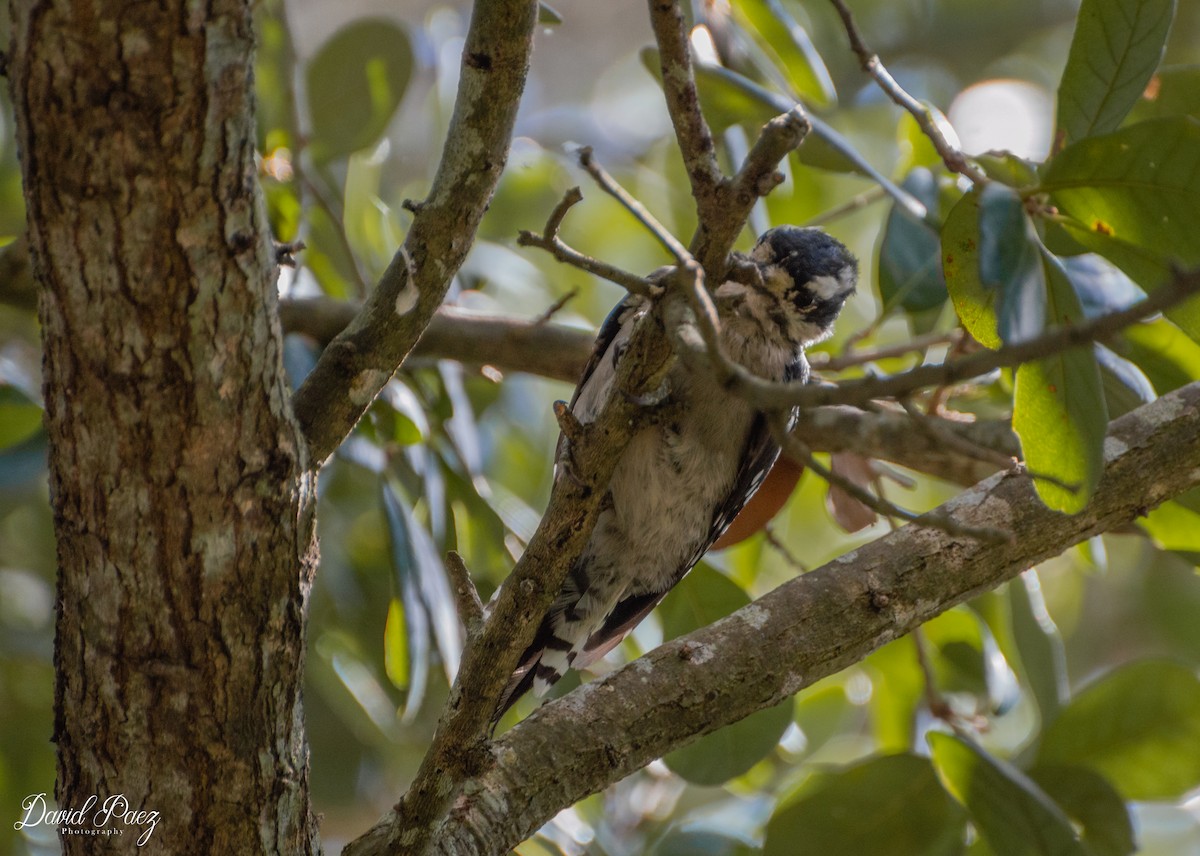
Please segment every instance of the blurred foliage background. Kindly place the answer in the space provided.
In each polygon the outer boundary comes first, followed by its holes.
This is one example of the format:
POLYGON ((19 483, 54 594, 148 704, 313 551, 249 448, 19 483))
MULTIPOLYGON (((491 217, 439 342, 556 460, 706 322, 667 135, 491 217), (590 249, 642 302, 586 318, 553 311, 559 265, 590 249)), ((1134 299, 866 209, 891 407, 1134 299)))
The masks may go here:
MULTIPOLYGON (((940 854, 1093 853, 1200 854, 1200 578, 1200 497, 1164 506, 1141 531, 1101 536, 927 625, 922 644, 905 637, 782 705, 691 745, 559 815, 520 854, 940 854), (958 740, 930 710, 945 711, 979 743, 958 740)), ((321 567, 312 599, 306 703, 314 796, 331 853, 394 804, 424 755, 462 640, 441 565, 445 550, 459 550, 486 598, 501 582, 536 525, 549 490, 556 427, 548 404, 571 393, 564 383, 447 362, 410 361, 320 477, 321 567)), ((436 2, 263 2, 258 80, 261 175, 276 239, 305 241, 298 268, 281 273, 281 295, 358 299, 385 268, 411 220, 404 201, 425 195, 451 114, 468 7, 436 2)), ((757 210, 742 246, 770 224, 822 224, 860 255, 863 283, 822 352, 865 351, 956 328, 936 236, 896 209, 876 178, 902 184, 942 222, 964 194, 915 125, 863 76, 831 4, 815 0, 740 0, 696 9, 702 95, 728 167, 752 141, 757 126, 797 98, 829 127, 785 163, 786 181, 757 210)), ((563 2, 546 8, 509 165, 450 300, 469 309, 533 318, 573 293, 552 320, 592 331, 620 294, 616 288, 515 244, 518 229, 538 230, 567 187, 580 183, 587 198, 568 215, 561 237, 576 248, 630 270, 647 271, 667 261, 659 245, 572 165, 571 146, 585 145, 679 237, 694 229, 690 195, 655 76, 651 34, 642 5, 563 2)), ((0 262, 0 818, 0 852, 39 853, 57 849, 44 827, 14 831, 23 797, 52 789, 54 555, 40 422, 38 342, 26 271, 0 262)), ((1004 148, 1036 163, 1052 152, 1056 99, 1079 8, 1073 0, 860 0, 852 5, 867 40, 906 89, 947 116, 969 154, 1004 148)), ((851 533, 845 516, 830 513, 827 485, 808 472, 771 530, 709 557, 598 670, 603 671, 739 607, 755 596, 889 530, 882 520, 851 533)), ((1130 329, 1100 361, 1111 415, 1200 377, 1200 345, 1162 318, 1130 329)), ((1160 73, 1125 122, 1200 114, 1200 3, 1180 3, 1160 73)), ((1012 412, 1013 375, 1002 373, 948 392, 940 405, 963 418, 1007 418, 1012 412)), ((6 95, 0 113, 0 235, 13 242, 23 230, 23 209, 6 95)), ((1084 304, 1127 302, 1138 287, 1105 264, 1071 279, 1084 304)), ((885 490, 903 506, 925 511, 954 494, 956 486, 907 471, 885 490)), ((311 339, 287 337, 287 371, 300 378, 318 353, 311 339)), ((895 371, 946 355, 937 344, 926 354, 884 358, 846 371, 895 371)), ((996 157, 992 169, 1022 170, 1021 162, 996 157)))

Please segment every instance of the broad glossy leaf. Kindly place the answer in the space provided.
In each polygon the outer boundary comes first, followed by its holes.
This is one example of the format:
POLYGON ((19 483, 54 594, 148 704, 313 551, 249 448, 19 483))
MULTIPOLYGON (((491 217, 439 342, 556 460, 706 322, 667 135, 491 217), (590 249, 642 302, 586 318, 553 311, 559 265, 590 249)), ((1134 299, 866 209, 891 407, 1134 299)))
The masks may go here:
POLYGON ((670 640, 712 623, 751 602, 749 595, 728 577, 706 564, 700 564, 672 589, 660 605, 658 613, 663 624, 664 640, 670 640))
POLYGON ((408 654, 408 642, 403 603, 397 598, 393 598, 389 604, 384 633, 384 662, 386 675, 395 687, 408 690, 411 667, 408 654))
POLYGON ((1010 764, 994 757, 976 745, 951 734, 931 732, 927 736, 936 770, 944 786, 968 811, 975 826, 994 852, 1006 856, 1091 856, 1072 827, 1069 818, 1035 783, 1010 764))
POLYGON ((1200 683, 1193 669, 1168 661, 1142 661, 1117 669, 1078 693, 1051 727, 1044 732, 1037 759, 1038 766, 1060 764, 1084 766, 1106 777, 1127 799, 1148 800, 1173 798, 1200 784, 1200 683))
POLYGON ((1043 727, 1055 718, 1069 696, 1065 649, 1059 630, 1047 610, 1036 569, 1030 569, 1007 586, 1013 638, 1021 660, 1022 671, 1040 710, 1043 727))
MULTIPOLYGON (((941 245, 938 235, 924 222, 916 220, 900 206, 893 205, 887 220, 880 246, 878 271, 880 295, 884 302, 884 312, 898 305, 908 312, 918 312, 941 306, 948 297, 941 266, 941 245)), ((922 202, 930 212, 937 216, 940 191, 936 177, 926 168, 916 168, 907 176, 902 186, 922 202)))
POLYGON ((1128 856, 1137 850, 1128 809, 1120 795, 1106 779, 1081 767, 1053 766, 1036 768, 1030 772, 1030 777, 1082 830, 1083 841, 1095 856, 1128 856))
POLYGON ((366 18, 356 20, 334 34, 320 49, 307 66, 306 87, 312 129, 310 145, 314 158, 323 161, 374 145, 384 132, 401 100, 412 73, 413 57, 408 37, 403 29, 388 19, 366 18))
MULTIPOLYGON (((1014 397, 1013 426, 1021 441, 1022 450, 1031 472, 1051 476, 1062 484, 1043 479, 1035 480, 1036 491, 1048 507, 1067 513, 1077 513, 1085 507, 1098 482, 1103 466, 1103 443, 1107 427, 1108 417, 1098 366, 1092 348, 1080 347, 1062 351, 1037 361, 1023 364, 1017 371, 1014 397)), ((1077 323, 1083 315, 1071 284, 1055 258, 1048 256, 1044 259, 1049 309, 1055 325, 1077 323)))
POLYGON ((763 852, 767 856, 828 856, 832 854, 853 854, 857 856, 949 856, 960 852, 964 828, 964 814, 940 786, 928 759, 906 754, 875 757, 837 771, 814 774, 792 799, 785 800, 768 822, 763 852))
POLYGON ((772 53, 795 93, 816 107, 830 107, 836 104, 837 96, 831 76, 805 29, 791 14, 780 0, 743 0, 732 7, 734 17, 758 35, 764 47, 772 53))
POLYGON ((979 211, 979 277, 984 288, 998 292, 996 307, 999 337, 1006 343, 1022 341, 1035 337, 1042 332, 1046 321, 1047 286, 1036 231, 1025 212, 1023 200, 1012 189, 1000 184, 989 184, 981 193, 979 211))
POLYGON ((719 785, 748 771, 774 749, 792 721, 793 701, 789 698, 774 707, 759 711, 738 722, 720 729, 683 748, 666 755, 663 760, 672 771, 692 783, 707 786, 719 785))
POLYGON ((1002 344, 999 333, 996 306, 998 291, 984 286, 980 278, 979 261, 979 193, 973 190, 964 195, 948 214, 942 229, 941 239, 943 272, 949 293, 959 318, 969 333, 985 347, 997 348, 1002 344))
POLYGON ((544 26, 554 26, 562 23, 564 19, 560 13, 553 7, 547 3, 543 2, 539 2, 538 7, 538 23, 544 26))
POLYGON ((1175 0, 1083 0, 1078 12, 1075 32, 1058 92, 1057 128, 1069 143, 1116 129, 1142 94, 1161 60, 1175 7, 1175 0))
POLYGON ((1008 152, 989 152, 973 158, 989 177, 1010 187, 1021 188, 1035 186, 1038 181, 1036 166, 1029 161, 1008 152))
MULTIPOLYGON (((1089 230, 1148 250, 1155 258, 1174 259, 1189 265, 1200 263, 1200 242, 1194 237, 1200 233, 1200 121, 1188 118, 1169 118, 1132 125, 1103 136, 1088 138, 1067 147, 1049 162, 1043 174, 1042 188, 1050 192, 1053 204, 1089 230)), ((1131 272, 1133 278, 1146 288, 1147 284, 1131 272)), ((1104 253, 1099 247, 1088 247, 1104 253)))

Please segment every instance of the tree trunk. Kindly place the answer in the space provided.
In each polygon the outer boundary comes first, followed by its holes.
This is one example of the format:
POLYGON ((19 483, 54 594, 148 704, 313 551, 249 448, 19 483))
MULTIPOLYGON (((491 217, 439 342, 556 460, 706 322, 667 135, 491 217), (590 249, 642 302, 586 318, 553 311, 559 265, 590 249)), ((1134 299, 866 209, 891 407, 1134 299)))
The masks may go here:
POLYGON ((61 809, 83 809, 96 797, 84 824, 120 834, 95 835, 70 824, 61 836, 66 853, 130 852, 134 840, 148 835, 146 852, 309 853, 319 849, 308 801, 308 767, 300 701, 307 597, 316 559, 312 483, 282 377, 271 245, 255 177, 251 5, 233 0, 209 4, 14 0, 10 75, 44 340, 44 389, 59 567, 56 660, 57 799, 61 809), (121 798, 112 817, 95 812, 110 798, 121 798))

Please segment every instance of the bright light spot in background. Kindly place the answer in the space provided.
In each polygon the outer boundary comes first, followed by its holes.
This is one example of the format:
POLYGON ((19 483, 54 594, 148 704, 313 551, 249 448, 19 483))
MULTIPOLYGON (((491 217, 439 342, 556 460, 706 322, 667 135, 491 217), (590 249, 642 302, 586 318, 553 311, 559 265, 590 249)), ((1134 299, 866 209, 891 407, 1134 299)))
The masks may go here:
POLYGON ((948 110, 948 117, 959 135, 964 152, 978 154, 991 150, 1006 150, 1022 157, 1041 160, 1050 152, 1052 130, 1053 100, 1049 92, 1030 82, 1012 79, 979 82, 958 94, 948 110))

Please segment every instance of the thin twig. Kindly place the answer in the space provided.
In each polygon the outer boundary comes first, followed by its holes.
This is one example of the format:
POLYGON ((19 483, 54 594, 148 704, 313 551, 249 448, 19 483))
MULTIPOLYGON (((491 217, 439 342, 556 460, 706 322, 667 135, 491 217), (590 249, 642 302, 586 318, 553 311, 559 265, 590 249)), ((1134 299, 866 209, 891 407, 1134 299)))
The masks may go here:
POLYGON ((762 530, 766 543, 778 552, 789 566, 801 573, 806 573, 810 570, 807 565, 799 560, 774 532, 772 527, 769 525, 762 530))
POLYGON ((868 189, 846 201, 813 217, 800 225, 807 227, 825 225, 847 215, 855 212, 887 197, 887 190, 881 186, 875 186, 868 189))
POLYGON ((629 292, 649 297, 655 296, 661 290, 649 280, 583 254, 564 243, 557 235, 568 210, 584 198, 578 187, 571 187, 550 214, 542 236, 526 230, 519 231, 517 245, 537 247, 550 253, 559 261, 573 266, 625 288, 629 292))
POLYGON ((812 407, 835 404, 863 405, 873 399, 902 397, 922 388, 960 382, 1000 369, 1044 358, 1068 349, 1104 339, 1141 320, 1178 304, 1200 292, 1200 269, 1176 273, 1175 277, 1146 298, 1126 308, 1077 324, 1054 327, 1036 338, 935 365, 923 365, 902 373, 886 377, 870 376, 836 385, 771 383, 741 371, 732 380, 752 402, 765 409, 780 409, 791 406, 812 407))
POLYGON ((849 479, 818 462, 808 448, 786 430, 786 425, 781 414, 775 412, 769 418, 772 433, 786 454, 802 463, 830 484, 837 487, 862 504, 884 516, 899 518, 919 526, 940 530, 952 535, 969 537, 986 542, 1004 543, 1012 541, 1011 533, 991 527, 979 527, 967 525, 939 512, 916 514, 873 494, 849 479))
POLYGON ((579 295, 579 287, 572 287, 543 311, 540 315, 536 317, 532 323, 536 326, 540 326, 547 323, 573 299, 579 295))
POLYGON ((842 20, 850 41, 852 49, 857 56, 863 69, 894 102, 912 115, 951 171, 965 176, 978 186, 988 182, 988 178, 976 167, 968 161, 964 154, 949 142, 938 126, 930 111, 902 88, 889 73, 877 55, 866 46, 848 8, 842 0, 831 0, 842 20))
POLYGON ((952 343, 963 336, 961 330, 957 329, 946 332, 932 333, 917 337, 905 342, 868 351, 851 352, 835 355, 818 354, 809 358, 811 367, 816 370, 839 371, 877 361, 925 351, 932 347, 952 343))
POLYGON ((681 266, 691 257, 686 248, 636 199, 617 182, 595 159, 591 147, 584 146, 577 151, 580 165, 596 182, 601 189, 615 199, 639 221, 672 255, 681 266))

